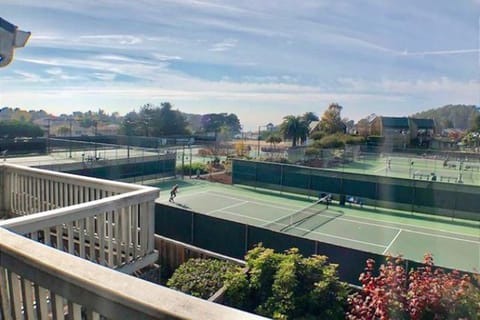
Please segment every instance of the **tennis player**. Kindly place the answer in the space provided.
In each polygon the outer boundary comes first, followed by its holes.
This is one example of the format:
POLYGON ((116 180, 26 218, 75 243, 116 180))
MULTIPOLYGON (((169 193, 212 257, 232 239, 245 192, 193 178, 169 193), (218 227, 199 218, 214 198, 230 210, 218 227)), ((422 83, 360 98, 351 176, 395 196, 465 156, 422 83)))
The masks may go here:
POLYGON ((172 189, 171 188, 169 202, 174 202, 174 198, 176 197, 178 190, 179 187, 177 183, 172 189))

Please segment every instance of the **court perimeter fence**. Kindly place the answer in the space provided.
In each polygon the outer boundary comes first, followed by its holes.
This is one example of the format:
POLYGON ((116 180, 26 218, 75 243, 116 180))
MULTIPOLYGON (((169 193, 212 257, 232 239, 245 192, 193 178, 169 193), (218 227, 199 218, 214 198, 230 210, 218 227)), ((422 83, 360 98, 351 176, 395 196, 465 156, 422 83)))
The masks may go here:
POLYGON ((439 215, 456 218, 480 221, 480 187, 469 185, 430 181, 398 178, 345 172, 287 164, 234 159, 232 165, 232 178, 233 184, 244 185, 259 188, 302 194, 317 197, 322 193, 330 193, 340 201, 349 196, 361 198, 363 203, 372 206, 439 215))
MULTIPOLYGON (((316 255, 326 255, 331 263, 338 264, 339 279, 354 285, 360 285, 359 276, 364 270, 367 259, 374 259, 378 266, 385 262, 385 256, 300 237, 238 222, 222 219, 191 211, 185 208, 175 207, 166 204, 156 203, 155 208, 155 233, 185 243, 234 258, 243 260, 247 252, 261 242, 264 247, 273 249, 279 253, 291 248, 298 248, 300 253, 305 256, 316 255)), ((404 268, 408 271, 424 264, 410 260, 404 260, 404 268)), ((448 272, 452 269, 443 268, 448 272)))

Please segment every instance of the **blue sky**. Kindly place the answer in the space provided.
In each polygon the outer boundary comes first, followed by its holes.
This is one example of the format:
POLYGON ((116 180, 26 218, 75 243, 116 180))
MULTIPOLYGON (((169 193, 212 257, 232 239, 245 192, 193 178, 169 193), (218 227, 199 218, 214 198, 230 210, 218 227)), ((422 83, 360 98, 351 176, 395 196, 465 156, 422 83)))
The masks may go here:
POLYGON ((255 0, 219 1, 185 0, 166 1, 156 0, 49 0, 0 0, 0 16, 32 34, 27 47, 16 51, 16 60, 8 67, 0 70, 0 105, 30 109, 43 109, 54 114, 103 109, 110 113, 116 111, 123 115, 147 103, 171 102, 177 110, 192 113, 232 112, 237 114, 246 129, 253 129, 270 122, 279 124, 284 116, 312 111, 320 116, 332 101, 343 106, 342 116, 356 121, 372 113, 389 116, 401 116, 449 104, 462 103, 480 105, 480 56, 479 52, 480 0, 436 1, 398 1, 376 0, 355 1, 305 0, 255 0))

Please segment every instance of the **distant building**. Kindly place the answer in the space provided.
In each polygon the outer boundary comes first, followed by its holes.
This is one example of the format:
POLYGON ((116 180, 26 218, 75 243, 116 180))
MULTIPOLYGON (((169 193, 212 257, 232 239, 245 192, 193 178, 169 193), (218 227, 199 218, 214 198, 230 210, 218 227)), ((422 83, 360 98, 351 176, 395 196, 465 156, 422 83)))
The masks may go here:
POLYGON ((370 123, 370 135, 380 136, 384 138, 384 144, 393 148, 406 148, 413 145, 423 146, 428 147, 435 133, 435 124, 433 119, 426 119, 402 117, 389 117, 377 116, 370 123))
POLYGON ((411 133, 412 133, 411 139, 413 143, 419 146, 429 147, 434 136, 435 132, 435 124, 433 119, 409 118, 410 122, 411 133))

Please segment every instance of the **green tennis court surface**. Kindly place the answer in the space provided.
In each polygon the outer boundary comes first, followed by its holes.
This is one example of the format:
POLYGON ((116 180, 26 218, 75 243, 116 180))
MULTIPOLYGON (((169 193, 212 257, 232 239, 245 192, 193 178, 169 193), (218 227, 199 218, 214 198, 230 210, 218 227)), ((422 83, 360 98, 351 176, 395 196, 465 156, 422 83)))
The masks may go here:
POLYGON ((174 183, 179 183, 180 187, 177 197, 171 205, 198 212, 255 226, 259 226, 286 233, 374 253, 383 254, 403 255, 407 259, 422 261, 424 254, 428 252, 433 253, 437 265, 467 271, 480 271, 480 223, 476 221, 461 220, 422 214, 350 205, 343 206, 333 203, 327 209, 325 205, 318 207, 320 213, 307 215, 291 226, 289 216, 302 209, 310 207, 316 199, 252 189, 238 186, 227 186, 199 181, 189 180, 187 181, 173 181, 157 185, 161 190, 161 197, 156 201, 168 204, 169 190, 174 183))
POLYGON ((461 183, 473 185, 480 185, 480 161, 466 158, 448 158, 436 156, 413 156, 394 154, 384 154, 382 155, 360 155, 355 161, 334 167, 326 168, 332 170, 394 177, 403 178, 410 178, 424 180, 432 180, 432 176, 436 176, 436 181, 454 183, 461 183))

